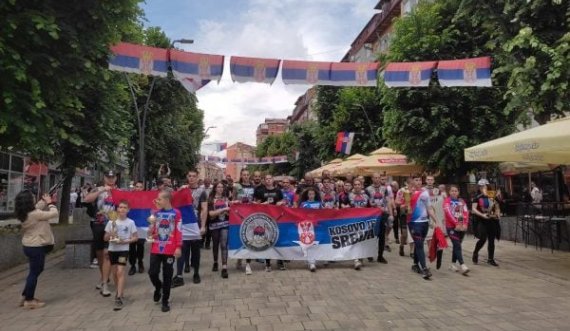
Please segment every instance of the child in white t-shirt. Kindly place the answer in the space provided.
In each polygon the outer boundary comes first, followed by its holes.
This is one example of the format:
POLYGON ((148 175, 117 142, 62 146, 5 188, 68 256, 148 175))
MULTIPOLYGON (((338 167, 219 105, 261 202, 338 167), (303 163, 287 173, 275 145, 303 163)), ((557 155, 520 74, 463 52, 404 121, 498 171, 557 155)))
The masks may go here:
POLYGON ((125 284, 125 267, 128 260, 129 248, 129 244, 138 241, 137 228, 133 220, 127 217, 129 209, 129 205, 127 201, 122 201, 118 204, 117 211, 118 216, 115 222, 110 221, 106 224, 104 240, 109 242, 108 252, 111 264, 111 269, 116 287, 116 294, 114 310, 117 311, 122 309, 123 305, 123 296, 125 284))

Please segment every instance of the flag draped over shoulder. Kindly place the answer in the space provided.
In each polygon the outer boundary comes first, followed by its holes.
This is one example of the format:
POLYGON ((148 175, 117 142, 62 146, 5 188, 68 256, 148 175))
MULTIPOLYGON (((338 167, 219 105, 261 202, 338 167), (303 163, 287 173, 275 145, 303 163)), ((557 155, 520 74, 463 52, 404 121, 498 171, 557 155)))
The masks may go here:
MULTIPOLYGON (((153 201, 158 197, 159 191, 128 191, 112 190, 112 196, 116 206, 123 200, 128 202, 130 210, 127 216, 133 220, 138 228, 148 228, 147 218, 151 215, 151 212, 158 210, 153 201)), ((193 199, 190 189, 186 188, 179 191, 173 192, 171 204, 172 204, 173 208, 179 209, 182 215, 182 224, 196 223, 196 217, 193 206, 193 199)))
POLYGON ((167 77, 168 65, 167 49, 165 49, 127 43, 120 43, 111 47, 112 54, 109 61, 109 69, 124 72, 158 76, 163 77, 167 77))
POLYGON ((170 58, 172 66, 172 71, 176 79, 179 80, 182 84, 189 92, 193 93, 213 80, 219 81, 222 77, 224 60, 224 56, 186 52, 173 49, 170 52, 170 58))
POLYGON ((235 82, 252 82, 272 84, 276 79, 281 61, 278 59, 268 59, 260 58, 242 57, 232 56, 230 62, 230 69, 232 80, 235 82))

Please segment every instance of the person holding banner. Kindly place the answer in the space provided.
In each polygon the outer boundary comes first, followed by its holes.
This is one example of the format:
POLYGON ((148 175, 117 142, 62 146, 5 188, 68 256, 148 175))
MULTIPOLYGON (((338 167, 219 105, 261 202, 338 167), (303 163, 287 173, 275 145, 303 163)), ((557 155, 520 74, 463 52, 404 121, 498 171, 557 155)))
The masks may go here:
POLYGON ((338 200, 339 208, 351 208, 351 202, 349 197, 352 191, 352 182, 345 181, 343 185, 343 189, 338 195, 338 200))
POLYGON ((159 193, 156 204, 160 209, 156 214, 157 220, 149 226, 148 237, 154 239, 151 247, 150 264, 148 273, 151 281, 154 287, 153 300, 156 304, 162 300, 161 312, 166 312, 170 311, 170 307, 169 302, 175 258, 180 259, 182 243, 181 222, 181 214, 179 210, 172 207, 172 190, 164 190, 159 193), (163 278, 161 282, 159 275, 161 267, 163 278))
POLYGON ((324 178, 323 181, 323 189, 321 193, 320 193, 322 208, 329 209, 333 209, 337 208, 338 204, 337 203, 337 197, 334 191, 334 185, 331 179, 329 178, 324 178))
MULTIPOLYGON (((264 184, 257 187, 255 191, 254 196, 255 203, 263 204, 280 205, 284 205, 283 195, 281 190, 274 186, 273 176, 268 173, 265 177, 264 184)), ((283 260, 278 260, 277 263, 280 270, 286 270, 286 268, 283 260)), ((271 273, 271 260, 266 258, 266 271, 271 273)))
POLYGON ((285 203, 284 205, 288 207, 293 207, 295 198, 295 191, 291 185, 291 182, 289 178, 284 178, 282 182, 282 189, 283 196, 285 203))
MULTIPOLYGON (((137 271, 135 266, 138 260, 138 272, 142 274, 145 270, 143 261, 144 255, 145 241, 145 234, 139 231, 138 236, 138 241, 134 242, 129 245, 129 263, 131 266, 128 273, 129 276, 134 275, 137 271)), ((144 183, 141 181, 136 181, 134 187, 134 191, 139 192, 144 190, 144 183)))
MULTIPOLYGON (((354 179, 353 183, 354 189, 348 194, 348 198, 351 208, 365 208, 369 207, 370 203, 369 202, 370 198, 366 193, 363 188, 363 182, 359 179, 354 179)), ((361 270, 362 264, 361 259, 354 259, 354 270, 361 270)), ((371 256, 367 259, 371 262, 374 260, 371 256)), ((346 191, 346 185, 345 188, 346 191)))
MULTIPOLYGON (((299 204, 299 208, 312 209, 322 209, 322 203, 319 194, 316 189, 317 188, 312 187, 308 187, 301 195, 299 204)), ((312 272, 316 272, 316 260, 310 259, 308 260, 309 270, 312 272)))
POLYGON ((198 172, 192 169, 188 171, 187 175, 188 185, 183 185, 179 190, 190 188, 191 192, 194 211, 197 222, 185 224, 183 221, 182 230, 183 241, 182 252, 182 256, 177 259, 177 271, 172 283, 172 287, 184 286, 184 281, 182 276, 183 268, 186 273, 190 273, 190 267, 193 267, 193 283, 198 285, 201 281, 199 273, 201 248, 202 244, 201 240, 206 231, 206 224, 208 212, 207 200, 207 196, 204 188, 200 188, 198 184, 198 172))
MULTIPOLYGON (((244 167, 240 172, 240 178, 239 182, 234 185, 233 194, 233 204, 246 204, 254 202, 254 196, 255 188, 253 184, 250 179, 250 175, 249 171, 244 167)), ((246 275, 251 275, 252 271, 250 263, 251 263, 251 259, 246 259, 245 272, 246 275)), ((237 269, 241 269, 242 265, 242 260, 238 258, 236 266, 237 269)))
POLYGON ((464 263, 461 245, 467 229, 469 221, 469 213, 467 205, 463 199, 459 198, 459 188, 455 185, 451 185, 449 191, 449 197, 445 198, 443 206, 444 210, 447 232, 452 242, 453 246, 451 270, 456 272, 460 270, 463 275, 465 275, 469 272, 469 268, 464 263), (456 262, 459 266, 459 268, 457 267, 456 262))
POLYGON ((408 225, 414 244, 414 261, 412 267, 412 271, 422 274, 422 277, 427 280, 432 277, 432 275, 426 264, 426 257, 424 247, 424 242, 428 232, 428 228, 436 225, 436 217, 431 204, 429 192, 424 188, 422 188, 422 178, 419 174, 413 177, 413 184, 411 198, 411 209, 408 215, 408 225), (430 224, 430 218, 433 223, 430 224))
POLYGON ((218 255, 220 248, 221 250, 222 263, 221 278, 228 278, 227 264, 228 258, 228 242, 229 220, 230 202, 227 196, 227 187, 221 182, 215 185, 208 198, 208 212, 210 220, 209 225, 209 230, 211 231, 213 248, 213 257, 214 261, 212 271, 217 273, 218 269, 218 255))
POLYGON ((385 183, 387 179, 385 175, 381 175, 378 173, 374 173, 372 177, 373 184, 366 188, 366 191, 370 199, 370 207, 380 208, 382 211, 382 215, 379 221, 380 225, 378 235, 378 253, 377 262, 387 264, 387 260, 383 257, 384 249, 390 251, 390 247, 386 243, 390 230, 393 225, 394 219, 392 208, 393 200, 393 195, 391 187, 385 183))

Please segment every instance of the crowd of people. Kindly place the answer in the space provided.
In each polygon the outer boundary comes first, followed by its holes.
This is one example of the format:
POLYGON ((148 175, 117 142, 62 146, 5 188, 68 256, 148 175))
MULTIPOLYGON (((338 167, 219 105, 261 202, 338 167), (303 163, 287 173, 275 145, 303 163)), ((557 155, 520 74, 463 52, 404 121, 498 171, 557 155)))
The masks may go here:
MULTIPOLYGON (((109 280, 112 276, 116 289, 114 310, 121 310, 124 304, 125 275, 144 273, 145 242, 150 242, 150 262, 148 273, 154 289, 153 301, 162 304, 162 312, 170 311, 169 301, 171 288, 184 286, 184 273, 192 273, 192 283, 200 284, 201 250, 211 248, 214 262, 211 271, 218 272, 224 279, 229 277, 228 256, 229 212, 233 204, 267 204, 297 208, 320 209, 377 208, 382 211, 377 233, 378 249, 376 257, 368 257, 368 262, 388 263, 384 255, 385 250, 391 251, 391 234, 399 248, 399 255, 404 257, 407 244, 412 262, 411 270, 418 273, 425 279, 430 279, 432 274, 426 262, 425 243, 430 241, 435 228, 442 230, 449 238, 452 244, 451 270, 465 275, 470 271, 463 259, 462 242, 471 220, 476 224, 478 238, 472 258, 474 264, 479 263, 479 252, 487 242, 489 265, 498 266, 494 258, 494 246, 500 212, 498 206, 487 193, 488 182, 484 179, 479 181, 479 194, 468 204, 460 196, 459 186, 436 185, 434 177, 411 176, 400 186, 397 181, 388 183, 386 174, 373 173, 367 186, 365 177, 348 175, 341 179, 332 177, 327 170, 318 178, 307 175, 297 183, 287 176, 276 182, 272 175, 256 171, 251 175, 247 169, 243 169, 236 183, 229 176, 220 181, 200 181, 196 170, 187 171, 186 184, 176 188, 166 173, 156 181, 157 197, 155 201, 157 212, 149 218, 149 231, 140 230, 128 216, 130 206, 127 201, 114 201, 110 190, 117 189, 117 175, 112 171, 105 172, 103 184, 82 195, 82 203, 95 205, 91 226, 100 279, 96 287, 104 297, 110 297, 109 280), (182 222, 182 215, 171 203, 173 191, 187 189, 192 198, 195 219, 191 222, 182 222)), ((45 303, 34 297, 37 280, 43 269, 46 254, 53 247, 54 239, 47 220, 57 216, 58 211, 47 194, 36 204, 33 193, 23 190, 16 199, 17 216, 22 222, 24 252, 29 260, 30 270, 22 296, 21 306, 32 309, 43 307, 45 303)), ((248 276, 253 272, 252 260, 237 260, 236 267, 248 276)), ((362 258, 351 261, 355 270, 360 270, 364 264, 362 258)), ((308 260, 308 268, 312 273, 317 270, 317 260, 308 260)), ((135 182, 130 189, 136 191, 144 191, 143 182, 135 182)), ((277 260, 277 268, 286 271, 288 261, 277 260)), ((268 273, 272 271, 271 259, 263 262, 268 273)))

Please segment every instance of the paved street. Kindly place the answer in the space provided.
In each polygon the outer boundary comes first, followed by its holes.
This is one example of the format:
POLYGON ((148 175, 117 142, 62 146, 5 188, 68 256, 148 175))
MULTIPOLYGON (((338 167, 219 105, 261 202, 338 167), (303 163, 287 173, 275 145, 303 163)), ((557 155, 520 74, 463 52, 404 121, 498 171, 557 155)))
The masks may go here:
MULTIPOLYGON (((536 251, 534 247, 514 246, 513 242, 500 242, 497 247, 498 269, 485 265, 473 266, 469 278, 447 271, 447 265, 434 273, 433 281, 425 281, 409 270, 411 259, 399 257, 395 251, 387 253, 388 265, 366 263, 362 271, 354 271, 348 263, 339 263, 321 268, 314 274, 309 273, 302 263, 292 263, 289 271, 262 272, 262 264, 254 263, 254 274, 248 277, 232 268, 228 280, 221 279, 218 273, 211 273, 211 254, 207 252, 203 266, 201 285, 187 283, 184 287, 173 289, 172 310, 168 313, 160 313, 160 306, 153 303, 151 285, 147 275, 138 274, 127 278, 126 307, 120 312, 112 312, 113 298, 102 298, 94 288, 97 281, 97 272, 91 269, 75 270, 62 269, 62 255, 52 257, 40 279, 37 295, 48 303, 45 308, 33 311, 27 311, 17 307, 26 268, 19 267, 0 274, 0 286, 3 300, 0 304, 0 330, 7 330, 220 330, 384 330, 570 330, 570 253, 564 252, 536 251)), ((468 257, 475 242, 470 237, 464 245, 468 257)), ((445 262, 450 258, 450 250, 444 253, 445 262)))

